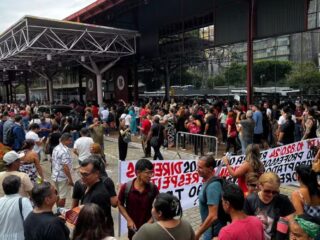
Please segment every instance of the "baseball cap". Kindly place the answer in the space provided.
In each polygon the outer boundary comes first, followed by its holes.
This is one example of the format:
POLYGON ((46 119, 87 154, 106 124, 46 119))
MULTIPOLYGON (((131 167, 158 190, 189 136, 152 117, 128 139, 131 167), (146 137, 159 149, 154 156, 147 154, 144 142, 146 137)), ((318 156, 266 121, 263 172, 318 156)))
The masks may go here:
POLYGON ((14 151, 10 151, 8 152, 3 156, 3 160, 5 163, 5 165, 9 165, 14 162, 18 159, 19 159, 25 156, 25 153, 22 153, 18 154, 18 153, 14 151))

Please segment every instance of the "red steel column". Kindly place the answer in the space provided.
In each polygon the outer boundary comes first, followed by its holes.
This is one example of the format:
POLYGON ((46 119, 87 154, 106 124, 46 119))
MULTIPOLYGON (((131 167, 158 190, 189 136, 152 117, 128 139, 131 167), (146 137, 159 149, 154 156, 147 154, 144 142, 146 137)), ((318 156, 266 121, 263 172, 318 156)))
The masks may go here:
POLYGON ((249 0, 249 5, 248 24, 248 30, 247 49, 247 71, 246 76, 247 96, 247 105, 253 104, 252 103, 252 76, 253 56, 253 40, 255 17, 255 0, 249 0))

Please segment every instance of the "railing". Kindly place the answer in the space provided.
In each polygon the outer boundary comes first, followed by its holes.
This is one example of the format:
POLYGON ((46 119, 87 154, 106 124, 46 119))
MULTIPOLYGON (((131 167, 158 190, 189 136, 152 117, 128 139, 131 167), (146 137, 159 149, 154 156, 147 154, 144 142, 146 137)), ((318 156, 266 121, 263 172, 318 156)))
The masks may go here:
POLYGON ((206 135, 200 134, 194 134, 186 132, 177 132, 176 137, 176 149, 178 153, 182 150, 183 151, 189 151, 193 152, 194 155, 204 155, 209 153, 214 155, 216 159, 218 151, 218 138, 213 136, 206 135))

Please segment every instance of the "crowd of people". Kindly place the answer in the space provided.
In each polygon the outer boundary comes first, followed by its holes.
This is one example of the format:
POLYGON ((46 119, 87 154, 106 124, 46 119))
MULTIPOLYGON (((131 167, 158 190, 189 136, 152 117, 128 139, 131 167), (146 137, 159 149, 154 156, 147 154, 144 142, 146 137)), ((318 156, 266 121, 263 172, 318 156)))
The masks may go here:
POLYGON ((317 137, 318 130, 317 109, 318 103, 309 101, 289 101, 273 105, 269 109, 269 101, 264 101, 248 108, 240 102, 231 102, 218 99, 210 103, 204 100, 191 100, 175 101, 169 102, 151 100, 140 105, 126 103, 122 100, 116 103, 107 103, 100 107, 94 104, 84 106, 72 103, 76 115, 65 116, 60 112, 37 114, 38 105, 6 104, 0 105, 0 140, 2 149, 10 149, 3 153, 0 166, 4 166, 0 173, 0 226, 0 239, 89 239, 114 239, 114 224, 111 212, 112 207, 117 208, 127 222, 129 239, 191 239, 222 239, 317 239, 320 235, 320 191, 318 179, 320 155, 319 151, 312 166, 303 165, 297 166, 296 171, 299 187, 289 198, 280 192, 280 178, 275 173, 266 172, 260 158, 260 150, 317 137), (228 155, 222 158, 230 176, 238 179, 237 184, 230 183, 223 178, 216 176, 215 169, 217 163, 212 154, 204 154, 202 140, 193 142, 196 152, 201 154, 197 163, 197 172, 203 179, 203 184, 199 194, 199 206, 201 223, 195 232, 187 220, 182 217, 183 210, 179 199, 168 193, 160 193, 157 186, 150 181, 154 175, 153 165, 150 159, 152 147, 154 154, 153 160, 163 160, 161 147, 175 147, 177 131, 204 136, 214 136, 226 145, 225 152, 229 152, 233 148, 232 154, 245 154, 245 160, 239 168, 235 169, 230 165, 228 155), (122 185, 117 193, 113 180, 106 173, 107 161, 104 151, 104 137, 118 132, 119 160, 126 161, 128 146, 134 136, 141 139, 144 157, 136 162, 135 169, 136 178, 122 185), (51 177, 47 180, 41 165, 41 161, 50 161, 51 177), (79 162, 78 178, 72 174, 73 159, 79 162), (72 200, 70 210, 65 210, 67 199, 71 196, 72 200), (52 212, 55 205, 60 216, 52 212))

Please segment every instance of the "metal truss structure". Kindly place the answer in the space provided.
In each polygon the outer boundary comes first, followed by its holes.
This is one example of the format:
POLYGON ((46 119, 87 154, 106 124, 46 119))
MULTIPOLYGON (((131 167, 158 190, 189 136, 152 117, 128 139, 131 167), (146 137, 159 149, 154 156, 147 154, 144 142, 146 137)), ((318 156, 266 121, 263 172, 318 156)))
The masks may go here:
POLYGON ((136 31, 120 29, 102 26, 41 18, 29 16, 26 16, 3 33, 0 37, 0 69, 27 69, 31 67, 34 69, 41 67, 48 67, 68 62, 85 62, 87 58, 95 62, 104 61, 108 62, 126 56, 132 55, 136 53, 136 38, 140 35, 136 31))

